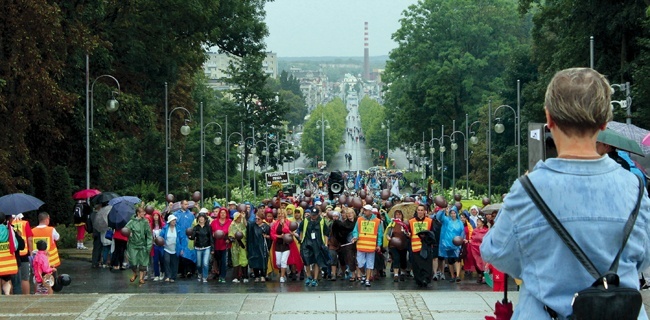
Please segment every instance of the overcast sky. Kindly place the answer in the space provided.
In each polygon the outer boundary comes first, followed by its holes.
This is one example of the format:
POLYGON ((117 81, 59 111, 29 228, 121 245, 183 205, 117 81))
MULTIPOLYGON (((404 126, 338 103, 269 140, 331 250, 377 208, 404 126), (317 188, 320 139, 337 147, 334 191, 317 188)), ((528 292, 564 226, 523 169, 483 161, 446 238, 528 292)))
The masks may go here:
POLYGON ((277 53, 279 57, 353 56, 362 57, 364 52, 364 22, 369 22, 369 51, 371 56, 386 55, 397 46, 390 36, 400 27, 399 19, 403 16, 401 14, 409 5, 417 3, 417 0, 277 0, 266 4, 266 22, 270 34, 266 39, 267 50, 277 53))

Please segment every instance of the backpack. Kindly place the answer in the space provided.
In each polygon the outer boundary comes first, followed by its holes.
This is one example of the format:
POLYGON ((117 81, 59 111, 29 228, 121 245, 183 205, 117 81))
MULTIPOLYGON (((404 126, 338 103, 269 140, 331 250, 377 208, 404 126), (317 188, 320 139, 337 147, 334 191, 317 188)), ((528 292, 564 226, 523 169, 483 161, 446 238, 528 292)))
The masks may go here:
POLYGON ((83 203, 77 203, 74 208, 73 219, 75 224, 86 222, 84 218, 84 207, 83 203))

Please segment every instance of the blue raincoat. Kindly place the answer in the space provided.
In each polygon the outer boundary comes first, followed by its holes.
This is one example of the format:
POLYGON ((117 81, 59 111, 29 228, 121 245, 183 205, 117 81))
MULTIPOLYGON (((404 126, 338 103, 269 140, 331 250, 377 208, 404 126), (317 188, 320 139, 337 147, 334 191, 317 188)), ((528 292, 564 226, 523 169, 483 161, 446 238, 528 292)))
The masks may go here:
MULTIPOLYGON (((459 236, 465 239, 464 227, 459 218, 454 220, 445 214, 444 210, 440 210, 436 215, 436 219, 442 222, 439 249, 439 256, 447 258, 458 258, 461 247, 453 244, 453 237, 459 236)), ((451 211, 458 213, 456 207, 453 205, 451 211)))

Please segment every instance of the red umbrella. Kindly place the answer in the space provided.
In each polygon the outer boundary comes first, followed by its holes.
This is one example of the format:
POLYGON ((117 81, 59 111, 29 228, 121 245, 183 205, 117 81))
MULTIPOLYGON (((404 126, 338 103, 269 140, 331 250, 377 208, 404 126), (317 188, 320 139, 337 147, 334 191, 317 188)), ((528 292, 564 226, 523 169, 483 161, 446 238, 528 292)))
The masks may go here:
POLYGON ((494 312, 495 316, 485 316, 485 320, 511 320, 513 313, 513 307, 512 302, 509 302, 507 298, 507 284, 508 278, 507 274, 504 274, 504 281, 505 279, 504 288, 504 297, 502 301, 497 301, 495 305, 495 310, 494 312))
POLYGON ((86 189, 78 191, 71 197, 75 200, 87 199, 95 196, 101 193, 102 192, 96 189, 86 189))

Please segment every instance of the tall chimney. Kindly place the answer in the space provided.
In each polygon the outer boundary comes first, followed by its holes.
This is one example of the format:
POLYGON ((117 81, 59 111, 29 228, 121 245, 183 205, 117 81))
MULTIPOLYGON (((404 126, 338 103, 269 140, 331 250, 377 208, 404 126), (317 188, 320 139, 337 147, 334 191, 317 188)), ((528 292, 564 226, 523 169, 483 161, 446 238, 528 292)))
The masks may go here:
POLYGON ((369 59, 369 55, 368 34, 368 22, 365 22, 364 25, 364 75, 364 79, 366 80, 370 80, 369 59))

